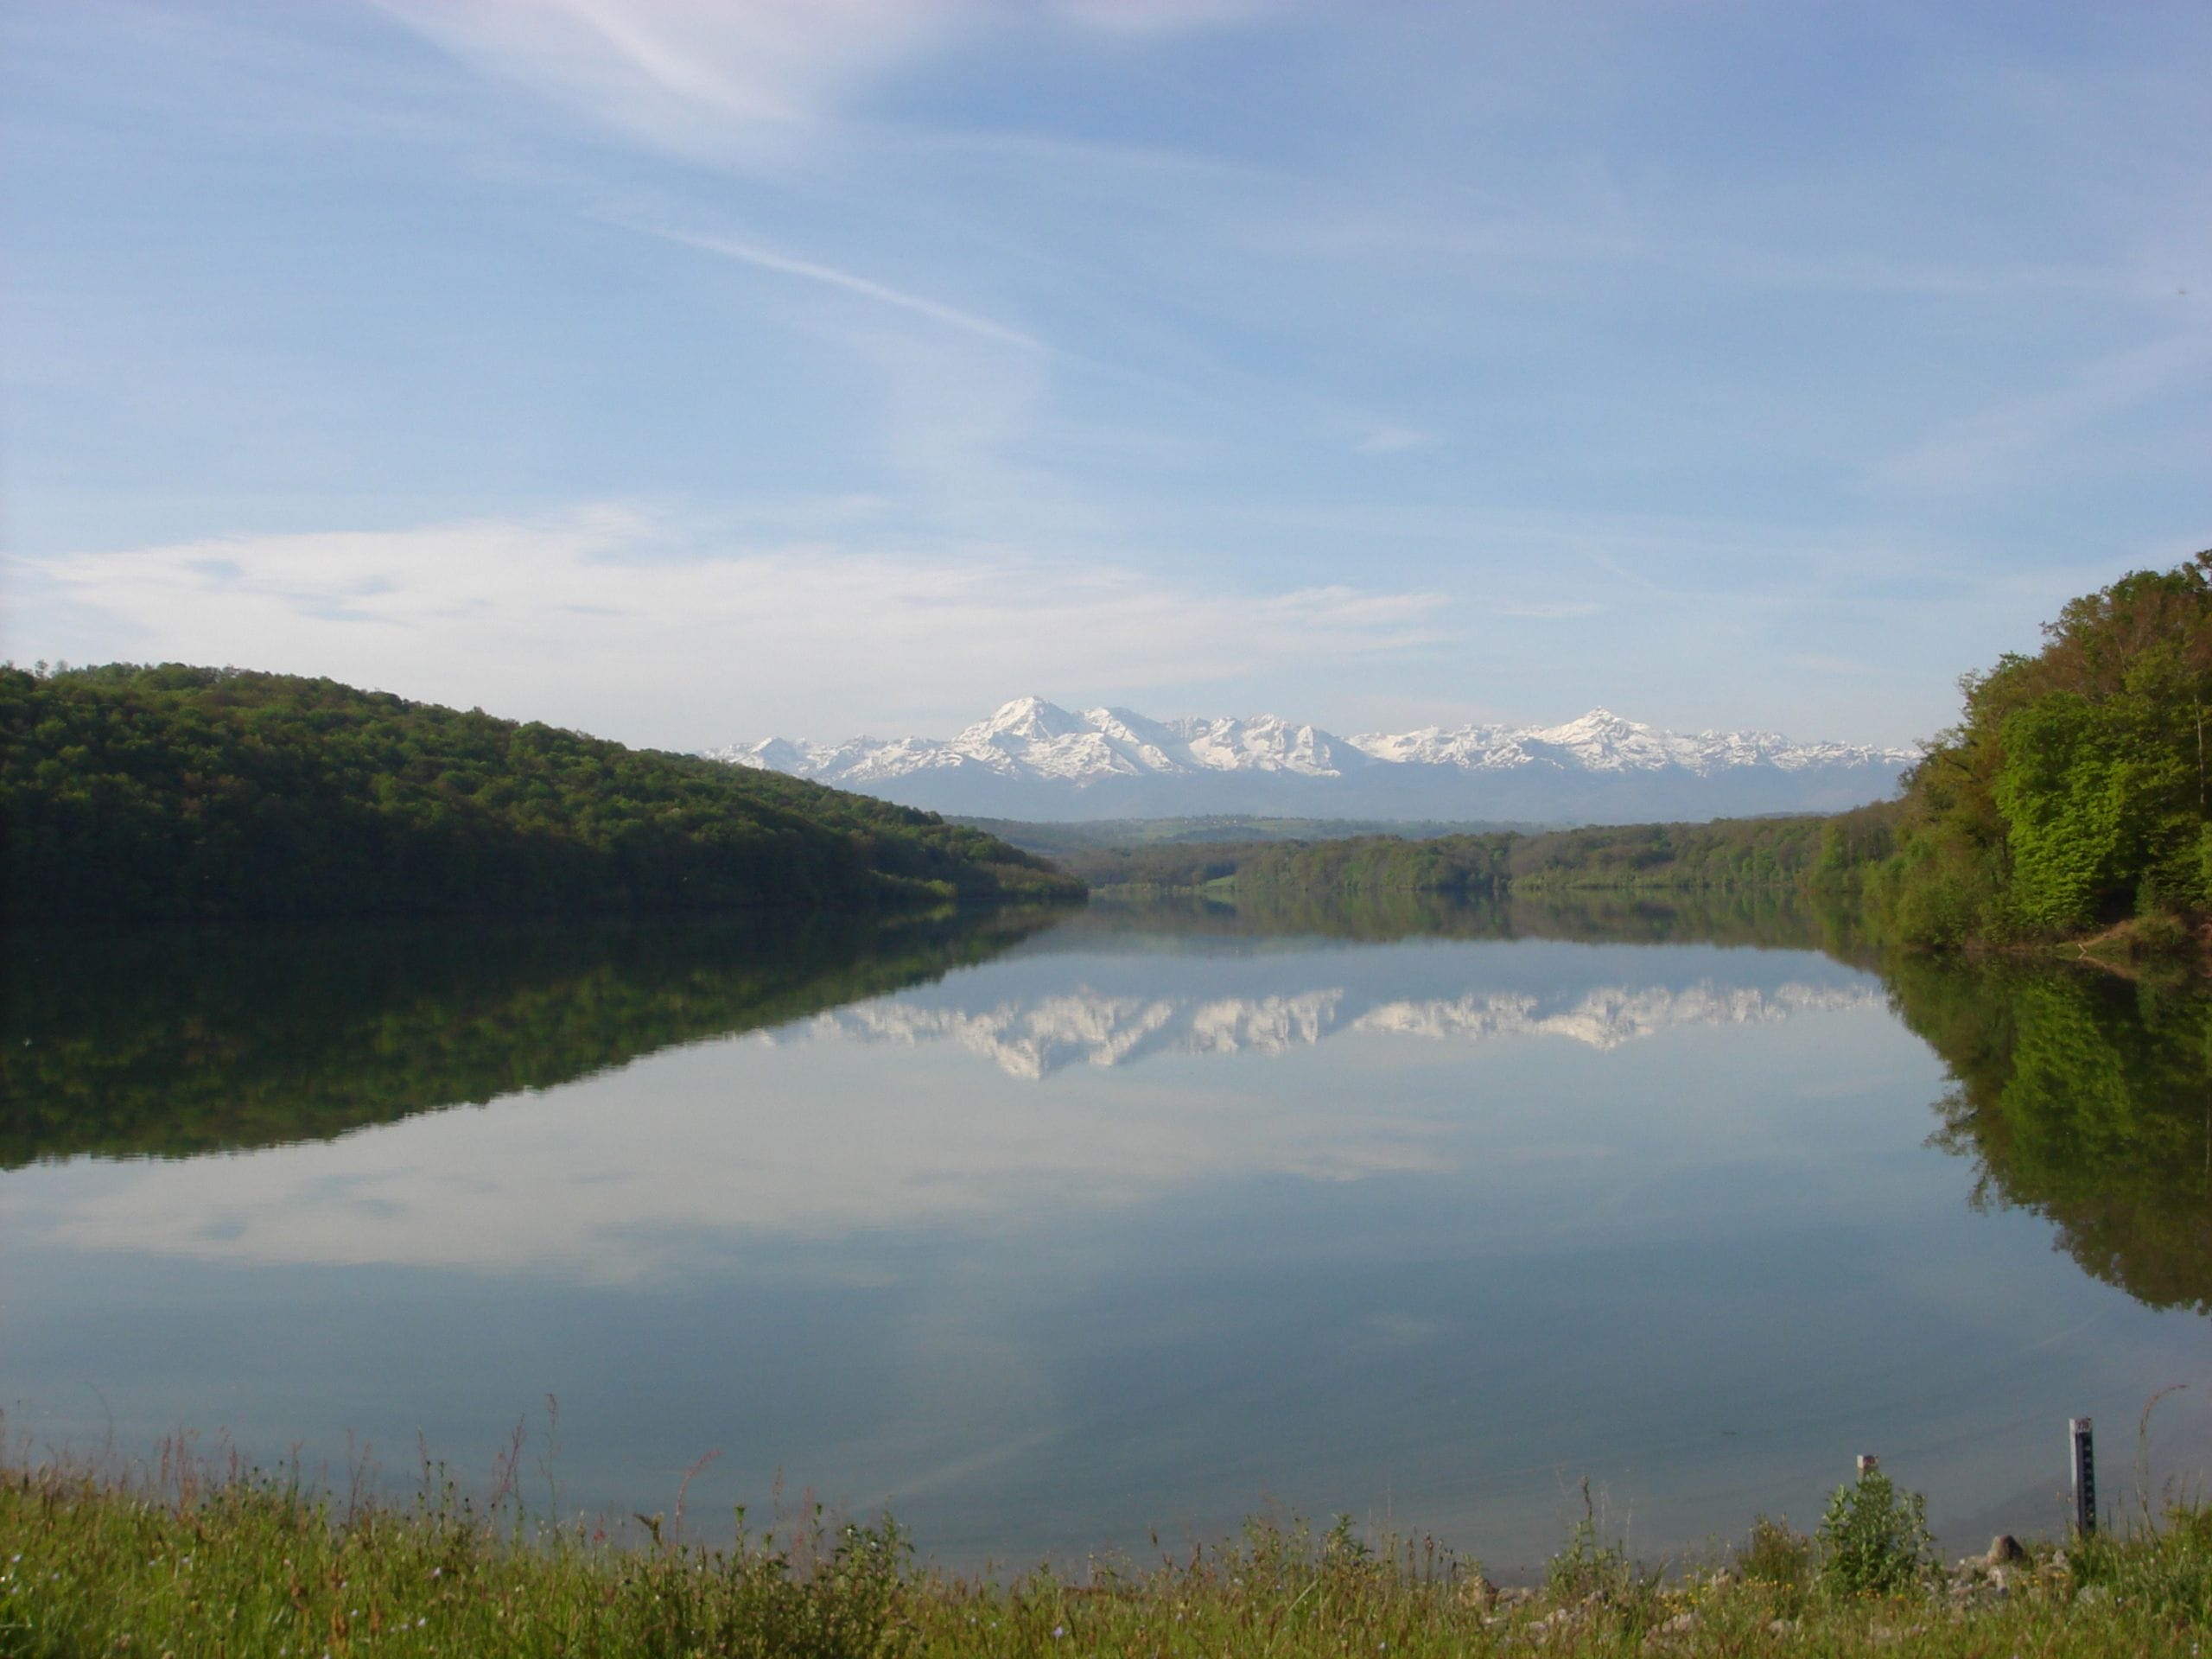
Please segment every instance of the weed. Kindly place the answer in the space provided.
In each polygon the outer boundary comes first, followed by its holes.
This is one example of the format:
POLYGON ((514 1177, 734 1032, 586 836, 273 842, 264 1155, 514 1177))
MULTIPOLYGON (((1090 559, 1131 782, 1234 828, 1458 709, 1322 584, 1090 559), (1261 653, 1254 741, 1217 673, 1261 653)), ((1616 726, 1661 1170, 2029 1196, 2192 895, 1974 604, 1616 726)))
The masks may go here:
POLYGON ((2212 1624, 2212 1509, 2184 1509, 2168 1510, 2164 1528, 2138 1527, 2122 1537, 2097 1534, 2076 1539, 2069 1548, 2069 1563, 2077 1592, 2095 1586, 2121 1604, 2135 1606, 2145 1613, 2202 1628, 2212 1624))
POLYGON ((1793 1604, 1801 1602, 1812 1582, 1815 1540, 1786 1523, 1762 1514, 1755 1517, 1746 1541, 1736 1553, 1736 1569, 1745 1580, 1773 1587, 1793 1604))
POLYGON ((1840 1596, 1898 1594, 1925 1583, 1935 1566, 1932 1536, 1926 1523, 1924 1497, 1899 1491, 1886 1475, 1875 1469, 1833 1492, 1817 1533, 1818 1573, 1823 1587, 1840 1596))
POLYGON ((1630 1609, 1649 1599, 1657 1583, 1657 1575, 1640 1573, 1632 1564, 1623 1543, 1604 1538, 1587 1478, 1580 1484, 1584 1513, 1570 1530, 1566 1546, 1546 1564, 1545 1591, 1560 1603, 1599 1602, 1630 1609))

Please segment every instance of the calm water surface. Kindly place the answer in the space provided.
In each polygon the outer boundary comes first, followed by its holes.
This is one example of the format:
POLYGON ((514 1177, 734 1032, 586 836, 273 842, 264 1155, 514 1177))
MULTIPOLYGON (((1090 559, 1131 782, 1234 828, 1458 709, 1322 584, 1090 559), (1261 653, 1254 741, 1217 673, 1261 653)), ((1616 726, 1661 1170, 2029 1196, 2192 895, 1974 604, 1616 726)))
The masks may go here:
POLYGON ((934 1559, 965 1566, 1216 1537, 1263 1505, 1433 1532, 1503 1569, 1539 1560, 1592 1489, 1639 1554, 1680 1553, 1772 1512, 1808 1525, 1857 1452, 1876 1451, 1955 1537, 2056 1525, 2068 1415, 2098 1419, 2107 1499, 2133 1504, 2139 1415, 2154 1389, 2187 1382, 2151 1420, 2151 1486, 2212 1472, 2206 1306, 2212 1106, 2202 1004, 2068 976, 1979 977, 1923 963, 1890 976, 1745 927, 1486 918, 1275 918, 1099 909, 1056 920, 741 934, 712 931, 13 940, 0 1184, 0 1400, 16 1446, 140 1459, 173 1430, 343 1472, 350 1440, 404 1484, 423 1444, 479 1486, 523 1419, 527 1498, 574 1511, 669 1510, 688 1467, 694 1535, 727 1535, 728 1505, 812 1492, 855 1513, 889 1505, 934 1559))

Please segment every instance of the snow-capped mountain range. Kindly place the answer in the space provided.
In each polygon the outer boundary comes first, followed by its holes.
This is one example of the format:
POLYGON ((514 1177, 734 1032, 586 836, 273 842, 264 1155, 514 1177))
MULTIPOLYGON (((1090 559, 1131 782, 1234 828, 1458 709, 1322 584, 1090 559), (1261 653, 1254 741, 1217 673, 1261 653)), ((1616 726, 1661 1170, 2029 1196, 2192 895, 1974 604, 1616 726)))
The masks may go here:
POLYGON ((1834 743, 1796 743, 1773 733, 1669 733, 1599 709, 1557 727, 1463 726, 1344 736, 1274 715, 1154 720, 1120 708, 1072 712, 1032 696, 1009 702, 950 739, 859 737, 832 746, 776 738, 705 752, 729 763, 770 769, 942 811, 1044 819, 1268 812, 1324 817, 1525 818, 1595 822, 1841 808, 1887 796, 1918 751, 1834 743))

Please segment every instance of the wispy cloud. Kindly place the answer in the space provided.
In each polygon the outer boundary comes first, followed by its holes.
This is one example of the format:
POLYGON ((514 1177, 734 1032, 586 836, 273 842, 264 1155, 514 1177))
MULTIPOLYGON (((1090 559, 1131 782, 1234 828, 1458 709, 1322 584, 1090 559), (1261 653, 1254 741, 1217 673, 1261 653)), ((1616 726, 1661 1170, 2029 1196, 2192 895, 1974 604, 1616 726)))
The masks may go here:
POLYGON ((1144 37, 1187 33, 1238 25, 1281 8, 1281 0, 1059 0, 1054 10, 1059 16, 1086 29, 1103 33, 1144 37))
POLYGON ((1452 636, 1451 601, 1438 593, 1326 586, 1273 590, 1205 586, 1102 564, 967 549, 924 553, 799 544, 728 547, 626 507, 598 507, 548 521, 474 520, 403 531, 245 537, 16 562, 19 573, 95 622, 110 652, 299 670, 667 746, 690 747, 775 728, 843 735, 852 728, 968 717, 1020 686, 1050 686, 1072 696, 1232 681, 1428 645, 1452 636))
POLYGON ((1602 614, 1609 607, 1595 601, 1521 602, 1508 601, 1497 603, 1491 607, 1494 614, 1518 619, 1539 620, 1571 620, 1602 614))
POLYGON ((1389 423, 1373 426, 1352 444, 1355 454, 1376 455, 1391 454, 1436 447, 1441 441, 1435 434, 1389 423))
POLYGON ((2005 402, 1942 425, 1880 467, 1878 481, 1897 487, 1925 492, 1978 491, 2002 485, 2031 467, 2039 472, 2057 462, 2060 450, 2076 445, 2083 434, 2186 383, 2200 382, 2212 362, 2212 328, 2200 327, 2099 359, 2068 382, 2048 391, 2005 402))
POLYGON ((977 9, 947 0, 805 0, 804 3, 741 4, 721 0, 381 0, 387 10, 476 68, 531 89, 620 135, 689 158, 753 163, 788 159, 795 146, 817 136, 848 99, 883 73, 948 40, 977 9))
POLYGON ((1789 666, 1808 674, 1862 679, 1875 679, 1883 676, 1885 671, 1881 665, 1859 658, 1828 653, 1799 652, 1784 658, 1789 666))
POLYGON ((1003 344, 1029 351, 1045 352, 1047 346, 1032 334, 966 310, 845 270, 733 238, 655 227, 647 232, 671 242, 711 252, 759 269, 827 286, 1003 344))

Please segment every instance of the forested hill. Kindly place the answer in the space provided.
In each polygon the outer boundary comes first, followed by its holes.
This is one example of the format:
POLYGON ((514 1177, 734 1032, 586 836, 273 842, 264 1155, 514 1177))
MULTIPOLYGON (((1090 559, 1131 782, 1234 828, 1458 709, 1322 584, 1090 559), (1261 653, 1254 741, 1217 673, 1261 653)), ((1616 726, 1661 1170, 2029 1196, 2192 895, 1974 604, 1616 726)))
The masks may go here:
POLYGON ((6 835, 6 914, 16 919, 378 915, 694 909, 1077 896, 1079 884, 995 837, 918 810, 802 781, 361 690, 330 681, 223 669, 119 664, 40 675, 0 667, 0 824, 6 835))

